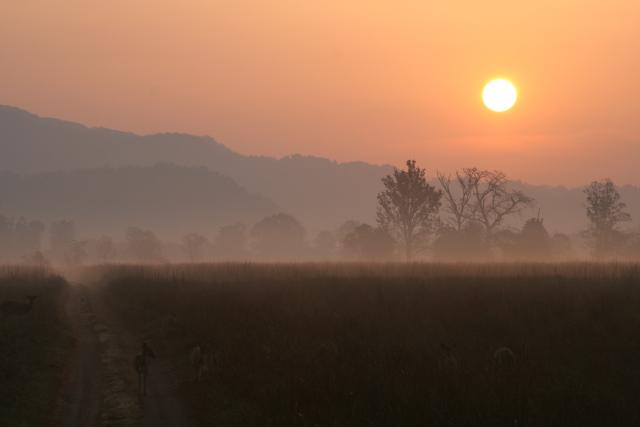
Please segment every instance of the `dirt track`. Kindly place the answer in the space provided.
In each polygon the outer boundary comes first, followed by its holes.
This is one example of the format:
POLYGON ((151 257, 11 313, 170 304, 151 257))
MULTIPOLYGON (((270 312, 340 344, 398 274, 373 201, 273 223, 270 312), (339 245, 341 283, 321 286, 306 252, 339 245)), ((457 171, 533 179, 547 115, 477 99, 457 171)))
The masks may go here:
POLYGON ((54 424, 66 427, 77 426, 89 427, 98 426, 170 426, 174 427, 191 426, 186 410, 176 394, 175 379, 171 377, 170 361, 164 360, 161 353, 150 369, 147 397, 139 396, 132 360, 140 348, 141 340, 125 328, 100 299, 99 294, 93 286, 71 284, 66 309, 76 342, 74 353, 67 368, 67 380, 60 397, 54 424))
POLYGON ((100 356, 97 333, 93 332, 91 307, 86 298, 86 290, 75 286, 71 289, 66 302, 66 311, 72 328, 72 332, 75 340, 75 347, 72 358, 67 368, 66 376, 67 380, 60 397, 56 417, 56 423, 65 427, 80 426, 92 427, 97 425, 101 393, 100 356))

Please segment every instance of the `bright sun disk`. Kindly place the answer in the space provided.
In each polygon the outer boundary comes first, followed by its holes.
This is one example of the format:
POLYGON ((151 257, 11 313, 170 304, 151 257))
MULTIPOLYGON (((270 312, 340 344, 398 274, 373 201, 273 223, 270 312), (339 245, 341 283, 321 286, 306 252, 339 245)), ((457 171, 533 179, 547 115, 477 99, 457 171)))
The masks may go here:
POLYGON ((512 108, 516 102, 518 94, 516 88, 510 81, 503 79, 495 79, 486 84, 483 90, 482 97, 485 106, 492 111, 497 112, 503 112, 512 108))

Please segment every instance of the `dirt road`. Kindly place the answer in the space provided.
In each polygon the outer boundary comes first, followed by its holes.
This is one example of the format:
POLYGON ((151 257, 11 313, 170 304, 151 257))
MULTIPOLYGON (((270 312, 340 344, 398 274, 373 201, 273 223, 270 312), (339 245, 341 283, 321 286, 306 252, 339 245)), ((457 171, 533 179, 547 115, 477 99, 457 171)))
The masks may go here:
POLYGON ((62 391, 55 419, 57 424, 65 427, 80 426, 92 427, 97 425, 101 393, 100 374, 100 354, 97 335, 92 328, 92 310, 86 296, 86 290, 74 286, 67 296, 65 309, 71 325, 75 343, 72 359, 66 369, 66 375, 67 381, 62 391))
POLYGON ((176 392, 176 379, 171 376, 171 363, 160 354, 150 370, 147 396, 140 396, 132 363, 134 356, 140 351, 141 339, 128 330, 100 299, 100 295, 95 286, 72 284, 66 308, 76 342, 74 354, 67 368, 67 381, 63 389, 56 414, 56 425, 92 427, 97 426, 134 426, 175 427, 192 426, 186 411, 176 392))

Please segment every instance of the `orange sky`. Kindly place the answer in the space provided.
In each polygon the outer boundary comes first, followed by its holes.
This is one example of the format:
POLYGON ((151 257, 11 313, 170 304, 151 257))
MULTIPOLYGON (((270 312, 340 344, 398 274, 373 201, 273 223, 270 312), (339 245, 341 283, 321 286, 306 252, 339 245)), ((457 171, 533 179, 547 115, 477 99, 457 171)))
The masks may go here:
POLYGON ((607 176, 621 183, 640 183, 640 0, 437 1, 413 0, 326 0, 319 2, 299 0, 180 0, 22 0, 4 2, 0 9, 0 104, 14 105, 44 115, 141 133, 176 131, 210 135, 239 152, 280 156, 292 153, 320 155, 340 160, 359 160, 400 165, 405 158, 413 158, 429 169, 449 170, 472 165, 505 170, 511 176, 536 183, 577 184, 607 176), (515 109, 505 114, 491 113, 481 105, 481 85, 494 76, 510 77, 519 88, 521 98, 515 109))

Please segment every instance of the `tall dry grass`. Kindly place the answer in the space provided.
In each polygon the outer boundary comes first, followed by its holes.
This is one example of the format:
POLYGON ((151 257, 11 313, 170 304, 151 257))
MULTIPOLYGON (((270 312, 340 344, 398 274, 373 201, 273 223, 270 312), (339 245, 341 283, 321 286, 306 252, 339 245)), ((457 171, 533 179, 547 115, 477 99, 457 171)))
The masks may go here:
POLYGON ((56 402, 67 358, 71 350, 72 341, 68 324, 62 310, 66 283, 64 279, 47 269, 18 266, 0 266, 0 304, 5 301, 26 302, 26 295, 37 295, 32 311, 22 316, 0 316, 0 426, 48 426, 56 402))
POLYGON ((246 281, 250 280, 343 279, 355 278, 366 279, 410 279, 483 278, 558 277, 576 279, 623 279, 627 277, 640 277, 640 263, 630 262, 572 262, 552 263, 540 262, 524 263, 520 262, 508 263, 323 263, 250 263, 196 263, 152 265, 123 264, 95 266, 86 271, 96 277, 105 277, 109 280, 125 277, 130 278, 135 277, 145 280, 171 280, 216 283, 246 281))
POLYGON ((351 425, 362 426, 411 425, 502 426, 587 425, 640 425, 640 269, 637 264, 609 263, 513 264, 234 264, 100 267, 92 272, 104 276, 106 299, 128 324, 160 349, 161 356, 172 363, 201 425, 351 425), (204 343, 214 350, 215 363, 213 374, 203 383, 195 384, 187 355, 195 343, 204 343), (504 369, 493 362, 496 349, 506 346, 516 355, 515 367, 504 369))

